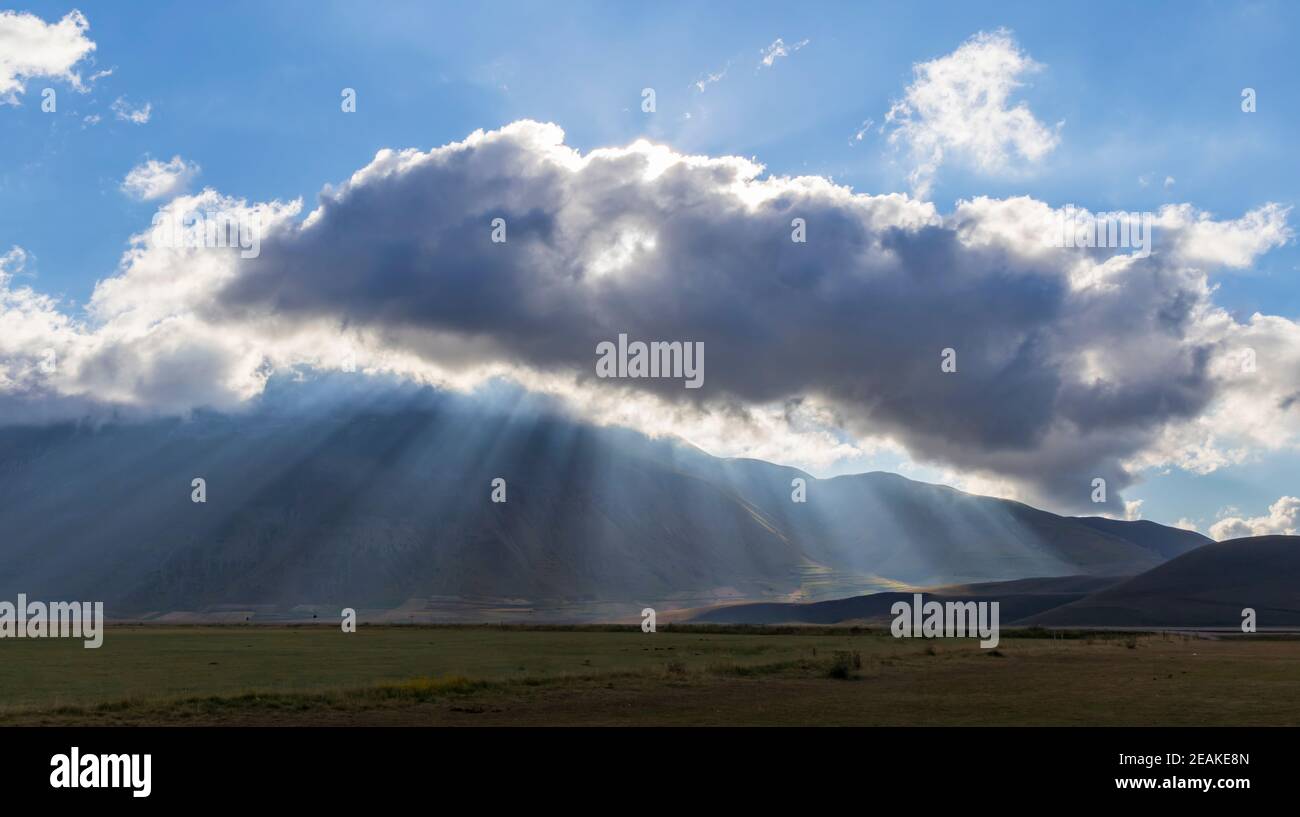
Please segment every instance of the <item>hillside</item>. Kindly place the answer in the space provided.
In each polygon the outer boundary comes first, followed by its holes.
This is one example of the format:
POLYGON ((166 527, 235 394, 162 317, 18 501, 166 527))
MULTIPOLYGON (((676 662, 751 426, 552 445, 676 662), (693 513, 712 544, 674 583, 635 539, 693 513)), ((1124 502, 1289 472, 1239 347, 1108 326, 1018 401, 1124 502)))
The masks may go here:
MULTIPOLYGON (((891 606, 898 601, 913 602, 912 592, 883 592, 842 599, 803 604, 789 603, 759 603, 722 606, 698 612, 688 619, 691 623, 740 624, 810 624, 829 625, 856 622, 878 622, 891 618, 891 606)), ((1064 577, 957 585, 929 589, 922 594, 925 601, 962 601, 974 599, 999 602, 1000 621, 1004 624, 1049 610, 1085 597, 1088 592, 1113 585, 1122 579, 1103 577, 1068 576, 1064 577)))
POLYGON ((201 609, 217 605, 333 605, 392 609, 422 598, 467 599, 524 608, 544 601, 575 612, 599 604, 637 613, 643 604, 688 608, 727 599, 820 599, 893 587, 1059 575, 1132 575, 1162 562, 1167 553, 1208 541, 1196 534, 1145 523, 1097 524, 878 472, 819 481, 792 468, 751 460, 723 460, 689 447, 620 430, 589 427, 526 410, 484 412, 481 406, 418 390, 397 395, 268 406, 244 416, 200 414, 190 420, 0 429, 0 594, 105 600, 117 613, 201 609), (792 477, 808 479, 807 503, 790 501, 792 477), (206 479, 207 503, 191 503, 191 480, 206 479), (507 503, 490 501, 492 479, 507 480, 507 503))
MULTIPOLYGON (((1131 578, 1071 576, 933 587, 925 591, 926 600, 953 601, 977 599, 999 602, 1002 625, 1074 628, 1087 627, 1190 627, 1239 628, 1244 607, 1254 608, 1258 629, 1300 627, 1300 536, 1266 536, 1207 544, 1131 578)), ((718 606, 695 612, 687 620, 703 623, 758 624, 802 623, 827 625, 889 618, 891 605, 898 600, 911 601, 911 593, 885 592, 811 603, 755 603, 718 606)))
POLYGON ((1258 628, 1300 626, 1300 536, 1266 536, 1230 540, 1203 546, 1138 576, 1065 605, 1029 618, 1025 623, 1047 626, 1113 626, 1240 627, 1243 607, 1255 608, 1258 628))

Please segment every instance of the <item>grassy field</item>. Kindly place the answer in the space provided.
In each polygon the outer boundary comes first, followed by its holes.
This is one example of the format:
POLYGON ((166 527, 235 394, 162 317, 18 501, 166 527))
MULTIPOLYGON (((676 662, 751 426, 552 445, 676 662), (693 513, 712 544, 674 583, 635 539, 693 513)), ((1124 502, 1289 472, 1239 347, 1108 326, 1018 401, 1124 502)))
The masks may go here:
POLYGON ((1180 635, 1098 635, 1060 640, 1005 636, 997 651, 980 650, 974 640, 898 640, 878 631, 816 630, 765 633, 676 629, 646 635, 635 629, 520 629, 489 627, 365 627, 347 636, 334 627, 110 627, 101 650, 83 650, 79 641, 54 639, 0 641, 0 725, 35 724, 739 724, 1300 724, 1300 640, 1251 638, 1204 639, 1180 635))

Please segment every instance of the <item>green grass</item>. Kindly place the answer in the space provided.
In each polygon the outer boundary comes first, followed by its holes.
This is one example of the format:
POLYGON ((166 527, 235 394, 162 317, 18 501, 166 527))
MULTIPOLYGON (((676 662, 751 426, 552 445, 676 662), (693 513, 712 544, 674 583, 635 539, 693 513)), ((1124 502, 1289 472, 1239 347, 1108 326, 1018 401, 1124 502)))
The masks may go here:
POLYGON ((1092 634, 1067 640, 1005 634, 995 655, 969 640, 898 640, 880 632, 814 629, 757 633, 749 628, 673 629, 649 635, 630 628, 368 627, 347 635, 330 627, 112 627, 101 650, 83 650, 78 641, 50 639, 0 641, 0 724, 30 723, 175 724, 613 724, 1181 724, 1300 724, 1300 640, 1274 638, 1205 640, 1181 635, 1092 634))
POLYGON ((634 628, 581 628, 557 630, 494 627, 364 627, 348 635, 335 628, 313 627, 110 627, 99 650, 84 649, 79 641, 68 639, 6 640, 0 643, 0 713, 33 707, 50 708, 127 699, 241 694, 247 692, 297 692, 357 687, 453 674, 486 680, 642 671, 680 660, 689 671, 713 664, 772 664, 809 656, 816 650, 845 649, 865 636, 820 636, 661 632, 651 635, 634 628))

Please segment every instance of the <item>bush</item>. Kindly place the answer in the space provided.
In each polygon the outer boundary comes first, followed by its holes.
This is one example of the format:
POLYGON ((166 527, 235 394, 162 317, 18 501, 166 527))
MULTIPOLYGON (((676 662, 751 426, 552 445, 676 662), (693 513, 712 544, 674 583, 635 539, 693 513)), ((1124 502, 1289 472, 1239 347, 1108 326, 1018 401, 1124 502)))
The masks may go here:
POLYGON ((862 665, 860 653, 856 651, 835 651, 832 655, 832 661, 827 673, 828 677, 843 680, 854 677, 856 670, 860 670, 862 665))

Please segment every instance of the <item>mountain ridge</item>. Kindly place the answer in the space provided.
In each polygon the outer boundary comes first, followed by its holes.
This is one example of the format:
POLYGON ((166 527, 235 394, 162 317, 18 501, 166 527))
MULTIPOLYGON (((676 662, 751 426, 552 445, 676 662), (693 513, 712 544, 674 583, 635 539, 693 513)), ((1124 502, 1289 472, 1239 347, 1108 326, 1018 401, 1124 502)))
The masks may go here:
MULTIPOLYGON (((948 601, 999 600, 1003 625, 1057 628, 1192 628, 1239 629, 1246 609, 1254 610, 1259 629, 1300 627, 1300 537, 1277 535, 1212 542, 1180 555, 1134 577, 1065 576, 927 588, 921 591, 927 600, 948 601)), ((753 624, 837 624, 885 620, 894 601, 911 601, 911 593, 877 593, 813 603, 758 603, 727 605, 694 611, 685 620, 700 623, 753 624)))
POLYGON ((100 425, 0 430, 0 529, 11 532, 0 541, 0 593, 102 599, 121 612, 196 610, 228 604, 333 605, 394 609, 425 597, 491 598, 576 605, 693 607, 704 599, 825 598, 871 589, 1064 574, 1131 575, 1164 561, 1163 551, 1197 546, 1205 537, 1173 529, 1119 523, 1103 528, 1013 502, 977 496, 879 471, 820 480, 792 467, 746 458, 718 459, 692 446, 523 410, 488 413, 475 404, 415 391, 399 401, 374 398, 315 408, 100 425), (790 501, 794 475, 807 479, 807 503, 790 501), (206 479, 207 503, 190 502, 192 479, 206 479), (490 501, 495 478, 506 479, 507 502, 490 501))

